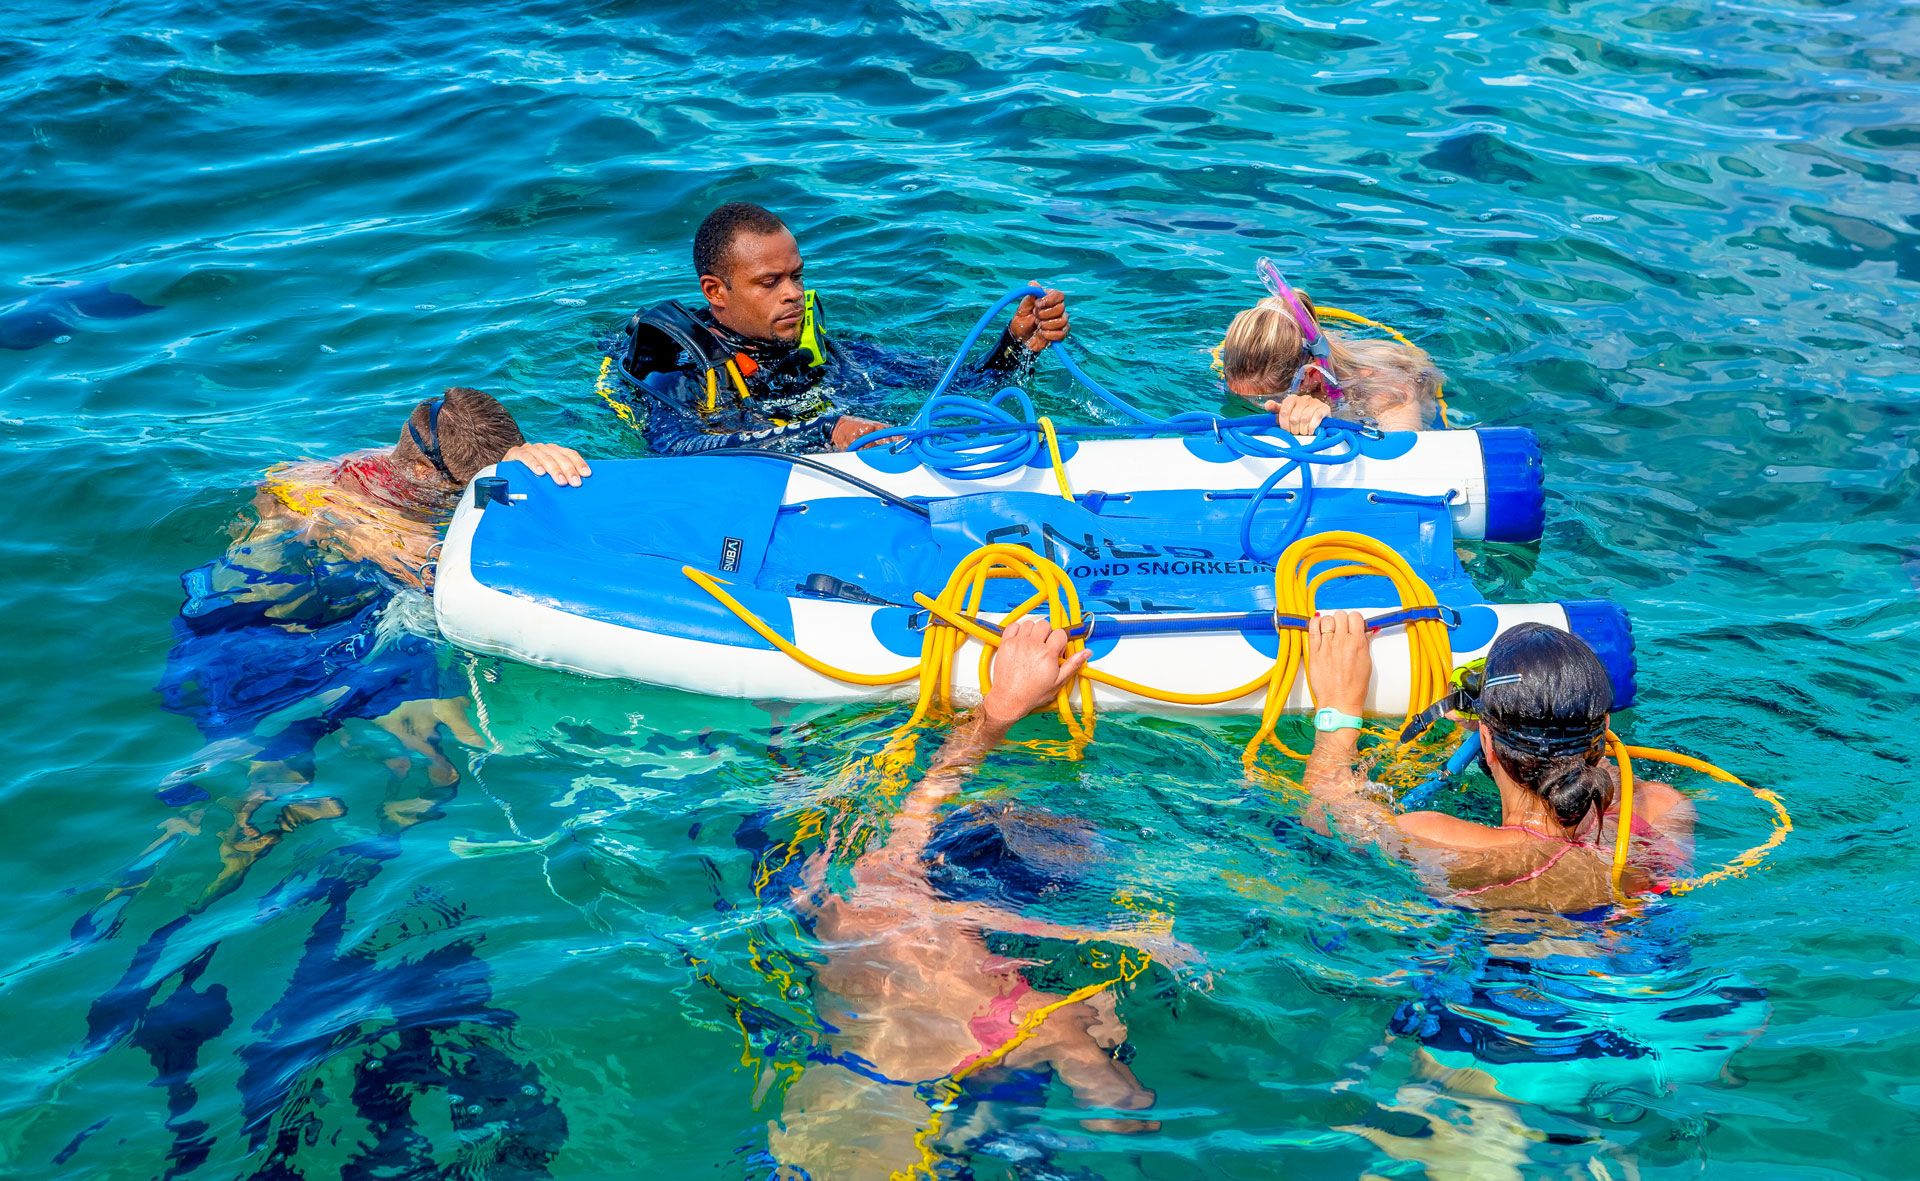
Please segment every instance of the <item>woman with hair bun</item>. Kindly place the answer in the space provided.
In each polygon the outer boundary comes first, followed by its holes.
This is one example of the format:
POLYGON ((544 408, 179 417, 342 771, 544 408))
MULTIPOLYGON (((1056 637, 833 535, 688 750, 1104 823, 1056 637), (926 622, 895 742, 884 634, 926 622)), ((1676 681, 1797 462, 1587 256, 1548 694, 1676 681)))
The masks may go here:
MULTIPOLYGON (((1736 1050, 1764 1030, 1769 1012, 1765 992, 1722 968, 1693 964, 1672 913, 1616 910, 1611 868, 1618 820, 1618 772, 1604 753, 1613 692, 1605 668, 1581 639, 1555 628, 1529 622, 1502 634, 1490 649, 1474 706, 1487 770, 1499 791, 1499 823, 1481 824, 1433 811, 1394 813, 1354 769, 1356 731, 1343 716, 1361 711, 1371 673, 1365 621, 1354 611, 1315 616, 1310 625, 1308 677, 1321 712, 1304 782, 1314 800, 1305 817, 1316 828, 1379 845, 1411 862, 1439 902, 1483 912, 1478 939, 1455 928, 1416 953, 1406 972, 1407 995, 1390 1020, 1378 1063, 1405 1055, 1406 1075, 1383 1071, 1368 1085, 1389 1082, 1393 1096, 1375 1117, 1346 1128, 1398 1159, 1423 1163, 1429 1176, 1560 1175, 1588 1113, 1623 1122, 1669 1103, 1677 1087, 1714 1086, 1736 1050)), ((1619 887, 1628 894, 1657 890, 1690 859, 1694 806, 1667 784, 1635 780, 1629 861, 1619 887)), ((1589 1132, 1588 1172, 1607 1174, 1607 1137, 1589 1132)))
MULTIPOLYGON (((1612 902, 1611 872, 1617 822, 1617 770, 1604 754, 1612 691, 1605 669, 1583 640, 1543 624, 1524 624, 1501 635, 1489 652, 1477 707, 1486 769, 1500 791, 1501 823, 1491 826, 1432 811, 1398 813, 1374 797, 1355 766, 1359 720, 1372 670, 1365 620, 1357 611, 1318 614, 1309 625, 1308 679, 1316 705, 1316 739, 1303 779, 1316 804, 1307 821, 1317 827, 1381 845, 1421 868, 1436 892, 1468 906, 1579 914, 1612 902)), ((1629 864, 1621 886, 1629 893, 1651 891, 1690 859, 1694 808, 1686 798, 1665 783, 1636 781, 1629 864)))

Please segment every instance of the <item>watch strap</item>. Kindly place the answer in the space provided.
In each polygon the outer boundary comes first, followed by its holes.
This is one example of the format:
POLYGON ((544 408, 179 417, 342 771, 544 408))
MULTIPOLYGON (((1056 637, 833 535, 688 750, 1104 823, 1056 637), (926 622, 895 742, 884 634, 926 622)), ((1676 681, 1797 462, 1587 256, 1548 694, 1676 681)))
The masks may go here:
POLYGON ((1345 713, 1330 706, 1322 706, 1314 713, 1314 726, 1317 731, 1328 732, 1344 729, 1360 730, 1365 724, 1361 717, 1345 713))

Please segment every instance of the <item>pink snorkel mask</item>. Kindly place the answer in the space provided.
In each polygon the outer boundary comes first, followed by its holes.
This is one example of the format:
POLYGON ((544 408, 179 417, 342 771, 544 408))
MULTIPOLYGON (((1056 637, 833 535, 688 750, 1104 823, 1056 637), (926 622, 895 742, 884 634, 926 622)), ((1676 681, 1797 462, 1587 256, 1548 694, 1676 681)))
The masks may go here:
POLYGON ((1288 390, 1289 394, 1297 393, 1309 371, 1319 371, 1329 401, 1338 401, 1343 392, 1332 371, 1329 342, 1305 300, 1287 282, 1271 258, 1261 257, 1256 264, 1256 270, 1267 292, 1286 303, 1302 332, 1309 357, 1308 361, 1297 369, 1288 390))

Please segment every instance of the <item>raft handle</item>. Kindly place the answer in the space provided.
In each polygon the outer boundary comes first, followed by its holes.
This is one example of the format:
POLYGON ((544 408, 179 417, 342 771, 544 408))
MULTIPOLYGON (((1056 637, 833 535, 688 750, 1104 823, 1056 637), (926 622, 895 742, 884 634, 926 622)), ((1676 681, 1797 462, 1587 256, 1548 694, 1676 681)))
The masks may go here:
POLYGON ((507 478, 499 476, 489 476, 476 479, 473 484, 473 504, 476 510, 484 510, 491 502, 510 506, 509 485, 507 478))

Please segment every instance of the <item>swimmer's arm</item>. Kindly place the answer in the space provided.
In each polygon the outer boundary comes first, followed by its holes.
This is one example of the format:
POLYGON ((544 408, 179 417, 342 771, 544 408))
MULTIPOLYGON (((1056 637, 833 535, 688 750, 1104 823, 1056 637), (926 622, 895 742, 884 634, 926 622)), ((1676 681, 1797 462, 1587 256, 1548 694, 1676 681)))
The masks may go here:
MULTIPOLYGON (((1315 801, 1302 820, 1317 831, 1330 832, 1337 821, 1345 836, 1368 843, 1377 842, 1397 853, 1404 853, 1407 836, 1430 838, 1425 833, 1407 830, 1403 817, 1375 796, 1373 786, 1356 769, 1359 734, 1355 729, 1317 731, 1303 776, 1303 785, 1315 801)), ((1313 701, 1357 717, 1363 712, 1372 669, 1366 621, 1357 610, 1320 614, 1310 621, 1307 672, 1313 701)))
POLYGON ((924 776, 908 795, 895 819, 885 848, 888 853, 924 849, 941 807, 958 792, 967 772, 1000 744, 1016 722, 1055 699, 1061 688, 1077 676, 1089 656, 1085 650, 1068 657, 1066 633, 1030 617, 1007 628, 991 665, 991 686, 981 707, 958 724, 924 776))
POLYGON ((1388 432, 1417 431, 1428 429, 1431 424, 1432 415, 1422 406, 1417 398, 1410 398, 1380 407, 1374 416, 1380 430, 1388 432))
POLYGON ((1104 928, 1056 923, 1023 915, 988 904, 942 901, 934 903, 934 912, 941 917, 982 930, 1076 943, 1115 943, 1160 956, 1163 952, 1168 960, 1198 959, 1198 953, 1188 946, 1172 939, 1167 923, 1149 924, 1136 928, 1104 928))
POLYGON ((1048 288, 1045 296, 1037 300, 1030 296, 1021 300, 1012 318, 992 347, 972 369, 974 373, 1009 377, 1023 381, 1031 372, 1035 355, 1068 336, 1070 328, 1064 293, 1048 288))
MULTIPOLYGON (((1398 851, 1402 842, 1396 839, 1381 840, 1390 833, 1397 837, 1402 817, 1372 794, 1376 789, 1355 767, 1358 754, 1358 730, 1317 731, 1302 780, 1314 803, 1303 814, 1303 821, 1316 831, 1330 835, 1336 822, 1344 835, 1367 843, 1378 841, 1398 851)), ((1334 706, 1357 716, 1359 710, 1334 706)))
MULTIPOLYGON (((938 900, 932 904, 933 913, 956 924, 982 931, 1081 944, 1110 944, 1128 948, 1169 969, 1178 971, 1203 965, 1205 957, 1197 948, 1173 937, 1171 921, 1149 921, 1136 927, 1106 928, 1061 924, 1032 918, 983 903, 960 903, 938 900)), ((1208 987, 1209 974, 1200 986, 1208 987)))
POLYGON ((1376 844, 1389 853, 1428 867, 1437 855, 1484 846, 1485 827, 1441 812, 1423 811, 1400 813, 1378 797, 1379 788, 1354 769, 1359 746, 1357 730, 1318 733, 1302 780, 1315 801, 1305 811, 1301 820, 1310 828, 1325 835, 1337 835, 1360 844, 1376 844))
POLYGON ((892 823, 887 849, 894 852, 924 848, 939 817, 939 810, 958 792, 968 773, 1004 740, 1013 720, 997 717, 984 708, 966 716, 955 727, 935 757, 927 772, 907 796, 892 823))
POLYGON ((1000 373, 1018 372, 1023 374, 1031 364, 1031 357, 1066 337, 1071 329, 1063 292, 1047 288, 1045 296, 1038 300, 1030 296, 1020 302, 1012 319, 994 347, 978 367, 982 371, 1000 373))
POLYGON ((1694 851, 1694 833, 1697 810, 1691 799, 1670 785, 1661 781, 1639 780, 1635 788, 1635 807, 1650 825, 1679 848, 1690 862, 1694 851))

